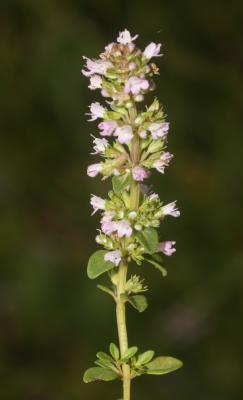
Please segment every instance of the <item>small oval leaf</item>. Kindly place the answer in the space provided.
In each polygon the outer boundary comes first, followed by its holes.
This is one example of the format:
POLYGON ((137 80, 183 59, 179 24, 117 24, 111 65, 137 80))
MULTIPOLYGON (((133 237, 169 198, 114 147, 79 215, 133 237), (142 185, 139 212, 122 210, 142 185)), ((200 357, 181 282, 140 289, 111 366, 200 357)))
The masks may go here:
POLYGON ((98 352, 96 355, 97 358, 103 361, 106 361, 113 362, 113 360, 107 353, 103 352, 98 352))
POLYGON ((126 361, 130 359, 132 357, 137 353, 138 349, 136 346, 131 346, 133 347, 128 348, 126 352, 125 352, 121 358, 122 361, 126 361))
POLYGON ((117 361, 119 359, 120 353, 118 348, 114 343, 110 343, 110 353, 115 360, 117 361))
POLYGON ((110 270, 114 268, 114 264, 109 261, 104 261, 104 255, 108 252, 104 250, 99 250, 94 253, 93 253, 89 259, 87 268, 87 272, 88 276, 90 279, 94 279, 105 272, 110 270))
POLYGON ((178 369, 178 368, 182 367, 183 363, 179 360, 175 358, 167 356, 160 356, 162 357, 157 357, 149 363, 146 365, 147 369, 146 373, 148 374, 157 375, 167 374, 168 373, 178 369))
POLYGON ((83 380, 86 384, 87 383, 95 381, 110 381, 115 380, 118 376, 115 372, 104 368, 98 367, 92 367, 85 371, 83 378, 83 380))
POLYGON ((154 351, 150 350, 147 351, 139 355, 136 363, 137 366, 146 364, 150 362, 154 356, 154 351))

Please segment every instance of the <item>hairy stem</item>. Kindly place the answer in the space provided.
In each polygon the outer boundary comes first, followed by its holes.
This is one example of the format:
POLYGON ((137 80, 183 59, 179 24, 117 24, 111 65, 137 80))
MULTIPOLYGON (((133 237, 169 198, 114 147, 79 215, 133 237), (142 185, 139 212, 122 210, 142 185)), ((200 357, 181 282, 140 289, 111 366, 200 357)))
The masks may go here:
MULTIPOLYGON (((127 276, 128 265, 126 262, 122 261, 119 266, 117 289, 117 304, 116 309, 117 321, 118 333, 120 349, 121 357, 125 353, 128 348, 128 338, 126 324, 126 317, 125 302, 121 295, 125 292, 125 288, 127 276)), ((123 375, 123 400, 130 400, 131 380, 131 373, 129 364, 124 363, 122 367, 123 375)), ((140 143, 139 138, 136 131, 134 132, 134 136, 132 140, 130 153, 133 166, 135 166, 139 162, 140 154, 140 143)), ((133 210, 137 209, 139 206, 139 194, 140 192, 139 183, 133 180, 130 187, 130 209, 133 210)), ((137 113, 135 104, 134 106, 130 111, 130 122, 133 126, 137 113)))

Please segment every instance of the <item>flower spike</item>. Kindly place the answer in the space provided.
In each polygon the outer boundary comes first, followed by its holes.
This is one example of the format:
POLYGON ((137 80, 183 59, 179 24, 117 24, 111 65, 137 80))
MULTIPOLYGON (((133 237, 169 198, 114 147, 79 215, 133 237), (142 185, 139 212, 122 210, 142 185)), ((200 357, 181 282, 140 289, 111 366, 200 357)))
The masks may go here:
POLYGON ((147 300, 143 293, 148 289, 143 280, 137 275, 128 276, 130 263, 147 268, 154 267, 160 272, 163 278, 168 273, 163 266, 163 257, 175 254, 175 241, 159 239, 158 229, 166 216, 179 217, 180 213, 175 201, 165 204, 160 199, 158 194, 154 193, 146 183, 154 169, 163 175, 174 156, 167 149, 170 125, 157 98, 149 105, 143 105, 146 95, 156 89, 154 79, 159 73, 159 68, 150 60, 154 57, 160 57, 161 44, 152 42, 143 51, 136 46, 135 41, 139 35, 133 35, 126 29, 119 33, 117 40, 107 45, 98 59, 83 57, 86 63, 81 73, 89 79, 89 90, 100 90, 101 96, 105 98, 105 105, 95 101, 89 106, 90 112, 87 114, 90 122, 98 120, 98 132, 100 137, 93 136, 93 155, 103 159, 88 166, 87 171, 88 176, 94 178, 100 175, 102 179, 112 178, 112 187, 105 199, 92 194, 90 201, 93 215, 98 212, 101 216, 99 229, 94 241, 101 246, 89 259, 87 271, 89 279, 94 279, 106 273, 110 283, 110 288, 98 284, 98 288, 110 295, 115 302, 116 307, 119 347, 112 342, 109 347, 109 354, 97 352, 96 366, 87 370, 83 378, 85 382, 120 379, 123 381, 123 400, 130 400, 130 388, 132 379, 143 374, 160 375, 176 370, 182 366, 182 362, 175 358, 164 356, 154 357, 154 351, 150 350, 139 354, 137 346, 129 347, 125 315, 126 303, 130 304, 136 311, 143 312, 147 307, 147 300))

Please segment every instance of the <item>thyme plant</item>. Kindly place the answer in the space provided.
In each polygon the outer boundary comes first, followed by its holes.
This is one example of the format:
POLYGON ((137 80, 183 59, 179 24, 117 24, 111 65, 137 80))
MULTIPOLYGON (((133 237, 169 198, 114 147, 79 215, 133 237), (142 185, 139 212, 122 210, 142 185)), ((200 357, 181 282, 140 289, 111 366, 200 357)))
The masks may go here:
POLYGON ((90 79, 89 89, 99 89, 106 100, 106 107, 97 102, 90 104, 89 121, 101 120, 98 125, 100 137, 93 137, 94 155, 102 156, 102 161, 89 166, 87 172, 89 177, 96 177, 99 173, 103 179, 112 178, 112 188, 108 193, 107 200, 92 194, 91 203, 94 213, 101 211, 101 226, 95 241, 104 248, 92 254, 88 262, 87 272, 90 279, 94 279, 105 273, 109 276, 110 287, 98 285, 98 288, 110 295, 115 303, 119 345, 111 343, 108 352, 98 352, 94 367, 88 369, 83 376, 84 382, 122 380, 123 384, 123 400, 130 400, 130 392, 131 380, 143 374, 160 375, 168 373, 182 367, 182 362, 175 358, 167 356, 155 356, 154 351, 150 350, 140 353, 137 346, 129 347, 126 320, 126 305, 129 304, 139 312, 143 312, 148 305, 144 292, 148 289, 139 275, 128 275, 130 262, 134 262, 139 266, 146 264, 156 268, 165 277, 167 272, 163 265, 162 255, 171 256, 175 251, 175 242, 170 240, 159 241, 157 229, 166 216, 179 217, 180 213, 175 201, 164 205, 157 194, 151 191, 144 183, 154 168, 162 174, 174 156, 167 151, 167 139, 169 127, 164 111, 157 98, 144 108, 143 103, 145 95, 155 89, 154 76, 159 75, 159 70, 155 63, 151 62, 152 57, 160 57, 161 44, 150 43, 143 52, 133 43, 138 35, 132 36, 127 29, 119 34, 116 42, 107 45, 98 60, 84 57, 86 63, 81 73, 90 79))

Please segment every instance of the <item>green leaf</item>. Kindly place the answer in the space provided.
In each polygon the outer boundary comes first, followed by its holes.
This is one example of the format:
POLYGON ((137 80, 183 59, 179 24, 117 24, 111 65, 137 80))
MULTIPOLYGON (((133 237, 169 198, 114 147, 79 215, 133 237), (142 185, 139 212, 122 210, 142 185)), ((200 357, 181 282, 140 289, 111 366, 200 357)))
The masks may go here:
POLYGON ((86 370, 83 377, 83 381, 86 383, 92 382, 95 381, 110 381, 115 380, 118 376, 115 372, 104 368, 98 367, 94 367, 87 370, 86 370))
POLYGON ((138 349, 136 346, 135 346, 128 348, 126 352, 125 352, 121 358, 121 361, 125 361, 125 362, 135 355, 137 353, 138 349))
POLYGON ((140 312, 143 312, 148 306, 147 300, 145 296, 143 295, 136 295, 128 297, 128 300, 131 305, 140 312))
POLYGON ((106 369, 113 369, 114 366, 113 365, 110 361, 106 361, 102 360, 98 359, 100 360, 96 360, 94 363, 99 366, 106 369))
POLYGON ((147 351, 139 355, 136 363, 137 366, 146 364, 150 362, 154 356, 154 351, 150 350, 147 351))
POLYGON ((94 279, 105 272, 110 270, 114 268, 114 264, 109 261, 104 261, 104 255, 108 252, 105 250, 99 250, 94 253, 91 256, 88 262, 87 272, 88 276, 90 279, 94 279))
POLYGON ((117 361, 119 359, 120 353, 118 348, 114 343, 110 343, 110 353, 115 360, 117 361))
POLYGON ((103 352, 98 352, 96 355, 96 357, 102 361, 107 361, 112 363, 113 361, 113 360, 107 353, 103 352))
POLYGON ((163 277, 166 277, 167 273, 167 270, 163 267, 157 262, 153 260, 146 258, 145 257, 146 261, 147 261, 151 264, 157 269, 161 272, 163 277))
POLYGON ((145 366, 148 368, 146 372, 148 374, 155 375, 159 375, 166 374, 173 371, 178 369, 178 368, 182 367, 183 363, 179 360, 175 358, 166 356, 167 357, 161 356, 162 357, 157 357, 145 366))
POLYGON ((113 189, 116 194, 118 194, 122 191, 130 184, 131 180, 131 176, 130 172, 122 175, 114 175, 112 179, 112 183, 113 189))
POLYGON ((111 289, 108 288, 102 285, 99 285, 98 283, 97 288, 98 288, 104 292, 112 296, 113 298, 114 296, 114 294, 111 289))
POLYGON ((158 235, 156 229, 149 227, 150 228, 145 228, 143 231, 139 232, 137 232, 136 236, 138 240, 142 245, 147 253, 152 254, 156 252, 158 247, 158 235))

